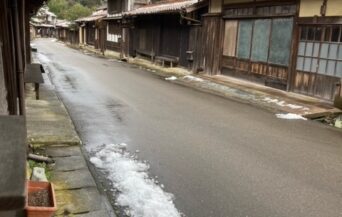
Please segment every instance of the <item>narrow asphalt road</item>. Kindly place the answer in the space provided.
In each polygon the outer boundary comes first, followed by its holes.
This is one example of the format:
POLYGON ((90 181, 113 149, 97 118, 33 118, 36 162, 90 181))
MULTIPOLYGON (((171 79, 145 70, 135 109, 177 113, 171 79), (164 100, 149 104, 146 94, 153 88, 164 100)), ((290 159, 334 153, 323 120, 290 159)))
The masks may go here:
POLYGON ((150 170, 151 176, 158 176, 160 182, 165 185, 165 191, 175 194, 175 207, 189 217, 342 217, 342 136, 341 132, 311 121, 277 119, 273 114, 257 108, 179 86, 163 80, 149 72, 128 64, 84 54, 49 39, 40 39, 33 42, 39 50, 38 56, 48 68, 52 79, 60 96, 68 109, 87 150, 104 143, 127 143, 129 152, 139 151, 139 159, 148 161, 151 166, 150 170))

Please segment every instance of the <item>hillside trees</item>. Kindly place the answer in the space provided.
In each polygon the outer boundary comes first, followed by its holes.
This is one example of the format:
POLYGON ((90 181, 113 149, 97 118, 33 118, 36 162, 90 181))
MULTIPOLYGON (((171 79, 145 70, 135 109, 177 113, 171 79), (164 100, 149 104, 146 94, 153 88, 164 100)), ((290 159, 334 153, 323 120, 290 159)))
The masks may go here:
POLYGON ((102 3, 102 0, 48 0, 48 5, 51 11, 57 15, 58 19, 61 19, 74 20, 78 18, 90 15, 93 10, 102 3))

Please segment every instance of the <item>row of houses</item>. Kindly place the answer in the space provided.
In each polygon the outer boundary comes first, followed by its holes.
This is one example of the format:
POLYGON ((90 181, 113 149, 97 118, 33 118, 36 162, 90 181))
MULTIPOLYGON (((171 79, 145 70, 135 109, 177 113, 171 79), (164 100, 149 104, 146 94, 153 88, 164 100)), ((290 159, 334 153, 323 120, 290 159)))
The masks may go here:
POLYGON ((108 0, 107 5, 98 9, 90 16, 76 20, 77 28, 68 29, 63 27, 58 31, 66 31, 70 42, 86 46, 91 46, 103 52, 116 52, 124 59, 138 57, 145 58, 153 62, 162 62, 168 65, 186 68, 195 73, 201 73, 209 75, 225 75, 245 79, 275 88, 311 96, 332 102, 342 95, 341 85, 342 73, 342 7, 339 0, 208 0, 167 0, 163 1, 133 0, 108 0))

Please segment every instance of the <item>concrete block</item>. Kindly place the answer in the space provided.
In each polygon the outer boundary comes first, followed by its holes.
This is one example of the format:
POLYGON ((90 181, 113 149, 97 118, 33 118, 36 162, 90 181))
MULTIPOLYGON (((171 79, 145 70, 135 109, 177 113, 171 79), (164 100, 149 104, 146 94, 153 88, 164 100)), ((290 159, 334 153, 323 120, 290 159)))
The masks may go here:
POLYGON ((68 157, 60 157, 54 158, 55 162, 54 171, 70 171, 82 169, 86 169, 87 167, 86 163, 83 157, 81 156, 72 156, 68 157))
POLYGON ((33 170, 31 178, 32 181, 48 181, 46 176, 45 173, 45 168, 39 167, 34 167, 33 170))
POLYGON ((82 156, 82 154, 81 150, 79 146, 63 146, 59 147, 55 146, 57 147, 47 147, 45 151, 46 155, 53 157, 61 157, 78 156, 82 156))

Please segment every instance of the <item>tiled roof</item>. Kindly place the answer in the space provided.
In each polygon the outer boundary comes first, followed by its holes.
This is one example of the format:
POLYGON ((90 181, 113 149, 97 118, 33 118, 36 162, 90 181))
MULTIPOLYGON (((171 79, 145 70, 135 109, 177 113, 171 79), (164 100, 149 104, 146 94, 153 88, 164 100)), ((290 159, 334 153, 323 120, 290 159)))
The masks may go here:
POLYGON ((36 27, 48 27, 55 28, 55 26, 51 24, 43 24, 29 23, 32 25, 36 27))
POLYGON ((107 16, 107 8, 103 8, 105 9, 98 10, 92 13, 93 14, 87 17, 83 17, 76 20, 76 22, 88 22, 97 20, 103 18, 107 16))
POLYGON ((71 22, 70 21, 62 20, 57 20, 56 27, 62 27, 66 28, 70 26, 71 24, 71 22))
POLYGON ((123 14, 121 13, 117 13, 115 14, 108 14, 107 17, 109 19, 121 19, 123 14))
POLYGON ((163 1, 159 3, 146 5, 136 9, 126 12, 122 13, 125 15, 138 15, 149 14, 164 13, 168 13, 177 12, 186 8, 194 5, 198 3, 202 2, 202 0, 170 0, 166 1, 163 1))

